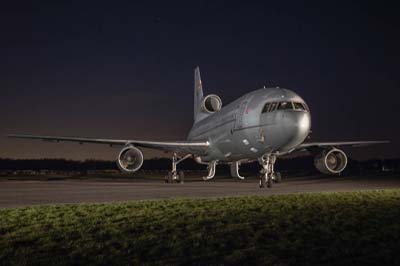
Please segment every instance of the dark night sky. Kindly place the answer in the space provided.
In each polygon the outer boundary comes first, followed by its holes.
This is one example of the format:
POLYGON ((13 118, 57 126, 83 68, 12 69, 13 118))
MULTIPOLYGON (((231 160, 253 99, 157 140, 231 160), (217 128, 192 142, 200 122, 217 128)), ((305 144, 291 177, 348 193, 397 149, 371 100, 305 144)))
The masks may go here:
MULTIPOLYGON (((311 108, 313 125, 312 140, 362 140, 389 139, 393 144, 358 150, 349 153, 357 158, 380 158, 399 157, 400 75, 400 27, 397 8, 385 1, 375 1, 375 5, 362 1, 346 1, 340 4, 336 1, 320 1, 313 4, 300 1, 275 1, 242 5, 247 1, 184 1, 180 3, 168 1, 105 1, 68 3, 37 1, 31 3, 10 1, 2 4, 0 11, 0 92, 0 134, 21 133, 158 140, 184 139, 192 123, 193 87, 193 67, 200 65, 205 93, 217 93, 226 104, 247 92, 265 85, 289 88, 300 94, 311 108)), ((113 159, 119 149, 98 145, 59 144, 13 140, 0 137, 0 157, 30 158, 47 157, 62 157, 78 159, 92 158, 113 159)), ((146 157, 158 155, 151 151, 146 157)))

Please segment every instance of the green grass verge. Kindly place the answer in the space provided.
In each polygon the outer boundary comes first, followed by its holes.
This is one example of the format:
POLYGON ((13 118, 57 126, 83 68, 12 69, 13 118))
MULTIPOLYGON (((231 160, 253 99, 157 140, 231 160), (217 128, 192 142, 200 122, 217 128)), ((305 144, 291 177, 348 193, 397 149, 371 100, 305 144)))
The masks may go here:
POLYGON ((400 190, 382 190, 382 191, 261 196, 214 199, 182 199, 125 203, 65 205, 7 209, 0 209, 0 265, 222 265, 400 265, 400 190))

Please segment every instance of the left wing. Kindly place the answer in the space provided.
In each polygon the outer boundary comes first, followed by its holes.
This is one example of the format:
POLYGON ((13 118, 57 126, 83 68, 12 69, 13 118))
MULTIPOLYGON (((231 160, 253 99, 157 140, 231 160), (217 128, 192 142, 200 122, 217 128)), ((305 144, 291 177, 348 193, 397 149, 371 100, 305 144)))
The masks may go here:
POLYGON ((135 146, 155 149, 167 151, 187 153, 193 153, 198 154, 204 153, 209 146, 209 141, 193 141, 189 140, 181 141, 154 141, 132 140, 113 139, 93 138, 80 137, 52 136, 23 135, 7 135, 11 138, 28 139, 33 139, 46 141, 53 142, 59 142, 63 141, 72 142, 76 142, 81 144, 86 143, 104 144, 113 145, 121 145, 123 146, 131 144, 135 146))

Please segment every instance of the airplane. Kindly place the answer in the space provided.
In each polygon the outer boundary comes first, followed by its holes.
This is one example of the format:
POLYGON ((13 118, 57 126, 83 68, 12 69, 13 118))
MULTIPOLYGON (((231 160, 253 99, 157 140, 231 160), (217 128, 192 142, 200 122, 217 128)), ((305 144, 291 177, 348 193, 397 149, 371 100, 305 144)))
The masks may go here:
POLYGON ((281 175, 273 169, 277 158, 298 151, 307 151, 314 156, 314 165, 321 172, 325 174, 340 174, 347 166, 347 155, 337 146, 351 146, 355 147, 376 144, 388 143, 388 141, 354 141, 332 142, 305 142, 311 131, 311 114, 308 106, 300 96, 291 90, 277 87, 263 88, 249 92, 224 107, 220 97, 214 94, 204 96, 199 67, 194 69, 194 122, 186 140, 174 141, 156 141, 113 139, 57 136, 14 135, 7 135, 12 138, 35 139, 56 142, 65 141, 83 143, 92 143, 114 145, 123 146, 117 157, 117 164, 122 172, 131 173, 138 171, 143 163, 143 154, 140 148, 149 148, 172 152, 172 167, 165 179, 165 183, 183 183, 184 175, 182 171, 177 172, 177 165, 187 158, 192 158, 198 163, 207 165, 208 174, 202 178, 206 181, 214 179, 217 164, 230 164, 231 176, 244 180, 244 177, 240 175, 239 170, 241 164, 258 161, 261 166, 259 181, 259 188, 271 187, 273 182, 281 182, 281 175))

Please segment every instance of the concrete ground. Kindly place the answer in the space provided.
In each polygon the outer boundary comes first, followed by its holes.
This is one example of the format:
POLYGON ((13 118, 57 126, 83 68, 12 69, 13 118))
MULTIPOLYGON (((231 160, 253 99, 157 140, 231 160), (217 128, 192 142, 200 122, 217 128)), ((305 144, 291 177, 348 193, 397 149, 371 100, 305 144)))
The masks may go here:
POLYGON ((56 204, 94 202, 112 202, 157 199, 180 198, 197 198, 254 195, 267 195, 309 192, 321 192, 365 190, 396 188, 400 188, 400 177, 378 176, 374 177, 303 177, 283 179, 282 183, 276 184, 271 188, 260 189, 256 178, 244 181, 229 179, 217 179, 205 182, 201 181, 187 181, 183 184, 166 184, 161 180, 120 180, 104 179, 90 180, 32 181, 0 181, 0 208, 49 204, 56 204))

